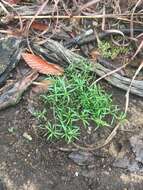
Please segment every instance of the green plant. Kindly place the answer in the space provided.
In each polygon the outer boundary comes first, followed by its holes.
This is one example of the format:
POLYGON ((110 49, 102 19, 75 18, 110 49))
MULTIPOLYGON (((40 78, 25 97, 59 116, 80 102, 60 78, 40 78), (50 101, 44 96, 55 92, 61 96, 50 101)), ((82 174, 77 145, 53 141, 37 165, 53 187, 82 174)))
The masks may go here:
POLYGON ((120 46, 116 46, 109 42, 105 41, 100 41, 98 45, 98 47, 100 51, 102 56, 106 58, 113 59, 115 59, 118 55, 123 54, 125 54, 129 52, 130 48, 128 47, 120 46))
POLYGON ((8 128, 8 132, 14 134, 15 133, 17 129, 13 127, 9 127, 11 128, 8 128))
POLYGON ((83 63, 83 67, 82 70, 77 70, 73 64, 65 71, 65 75, 61 77, 48 77, 48 79, 52 79, 54 82, 53 86, 50 87, 48 93, 41 95, 41 99, 43 102, 43 110, 39 112, 39 111, 34 114, 39 120, 41 124, 40 127, 43 130, 44 136, 51 140, 54 139, 63 139, 69 143, 79 138, 81 131, 81 127, 85 128, 93 122, 95 127, 109 126, 114 123, 118 116, 118 110, 117 106, 114 106, 112 100, 111 95, 107 94, 98 84, 98 86, 94 85, 89 85, 92 83, 93 77, 87 66, 87 63, 83 63), (107 122, 107 118, 111 118, 110 121, 107 122))

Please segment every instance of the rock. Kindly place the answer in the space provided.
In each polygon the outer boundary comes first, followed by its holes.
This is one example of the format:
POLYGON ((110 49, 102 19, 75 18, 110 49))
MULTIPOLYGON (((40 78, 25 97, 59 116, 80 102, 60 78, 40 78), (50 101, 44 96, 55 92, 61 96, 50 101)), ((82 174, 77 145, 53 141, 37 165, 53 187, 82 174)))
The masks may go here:
POLYGON ((122 168, 127 169, 132 172, 143 172, 143 133, 138 134, 140 135, 136 135, 132 136, 129 140, 130 144, 130 146, 122 145, 123 147, 113 163, 114 168, 115 167, 119 167, 122 168), (124 147, 126 146, 126 148, 124 147))
POLYGON ((78 152, 74 152, 70 153, 68 157, 73 160, 76 164, 81 165, 86 165, 93 164, 94 160, 94 157, 92 153, 79 151, 78 152))
POLYGON ((83 170, 81 173, 81 175, 87 178, 95 178, 96 176, 96 170, 92 169, 93 170, 83 170))
POLYGON ((132 147, 132 149, 135 154, 136 158, 135 157, 136 161, 137 161, 142 163, 143 165, 143 133, 141 133, 141 134, 133 136, 130 138, 130 142, 132 147))
POLYGON ((32 139, 31 135, 30 135, 26 132, 24 132, 23 135, 24 138, 30 141, 32 141, 32 139))

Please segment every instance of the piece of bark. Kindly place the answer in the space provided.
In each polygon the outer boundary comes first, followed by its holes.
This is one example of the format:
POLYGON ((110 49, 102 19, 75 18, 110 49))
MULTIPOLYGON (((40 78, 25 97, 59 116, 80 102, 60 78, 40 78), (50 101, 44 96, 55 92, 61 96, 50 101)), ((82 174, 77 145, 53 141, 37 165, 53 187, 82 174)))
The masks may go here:
MULTIPOLYGON (((27 5, 22 5, 18 6, 20 5, 16 5, 14 6, 13 6, 15 11, 20 15, 22 16, 27 15, 35 15, 39 9, 41 7, 37 5, 25 6, 27 5)), ((54 9, 53 10, 53 6, 50 6, 49 5, 45 6, 45 7, 40 14, 41 15, 47 15, 53 13, 54 9)), ((0 15, 4 15, 4 12, 2 8, 0 6, 0 15)), ((14 13, 12 9, 9 9, 7 6, 7 8, 10 13, 14 13)))
POLYGON ((21 41, 22 41, 21 38, 10 37, 6 38, 7 37, 0 39, 0 86, 2 86, 5 82, 9 76, 11 71, 16 67, 20 59, 21 51, 22 50, 21 41))
POLYGON ((32 71, 31 73, 25 76, 23 76, 23 78, 18 81, 10 83, 7 85, 6 85, 1 89, 0 90, 0 110, 2 110, 10 106, 13 106, 17 104, 21 99, 22 94, 23 94, 32 83, 38 76, 39 74, 35 72, 32 71))
MULTIPOLYGON (((64 44, 65 47, 69 48, 73 47, 77 45, 81 46, 82 45, 93 42, 96 43, 97 43, 97 35, 96 37, 94 30, 92 29, 90 29, 72 39, 64 44)), ((98 38, 101 40, 111 36, 112 35, 121 35, 121 34, 117 32, 119 31, 123 34, 125 35, 129 35, 130 33, 130 28, 126 28, 126 29, 114 30, 106 30, 102 32, 101 31, 98 35, 98 38)), ((135 28, 133 29, 134 33, 139 34, 143 32, 143 28, 135 28)))
POLYGON ((93 154, 88 152, 76 151, 78 152, 73 151, 75 152, 71 152, 68 156, 70 159, 74 161, 74 163, 76 163, 78 165, 89 165, 93 164, 95 159, 94 158, 93 154))

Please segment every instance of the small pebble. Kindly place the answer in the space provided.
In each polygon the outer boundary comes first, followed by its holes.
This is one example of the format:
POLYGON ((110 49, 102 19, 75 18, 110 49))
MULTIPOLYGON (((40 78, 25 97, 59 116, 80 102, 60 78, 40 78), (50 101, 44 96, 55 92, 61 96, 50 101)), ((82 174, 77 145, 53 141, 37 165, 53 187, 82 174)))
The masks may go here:
POLYGON ((32 139, 31 135, 30 135, 26 132, 24 132, 23 135, 24 138, 30 141, 32 141, 32 139))
POLYGON ((79 175, 79 173, 77 172, 75 172, 75 176, 78 177, 79 175))

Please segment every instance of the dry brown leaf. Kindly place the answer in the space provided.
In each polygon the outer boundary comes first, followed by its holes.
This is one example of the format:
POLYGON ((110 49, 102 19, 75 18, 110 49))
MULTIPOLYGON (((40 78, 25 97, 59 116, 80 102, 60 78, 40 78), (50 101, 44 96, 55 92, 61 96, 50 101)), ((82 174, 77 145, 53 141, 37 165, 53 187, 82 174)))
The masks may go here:
POLYGON ((44 31, 48 29, 48 26, 45 24, 38 22, 34 21, 31 26, 31 28, 36 29, 34 30, 44 31))
POLYGON ((98 57, 101 56, 99 52, 96 50, 92 50, 90 53, 90 55, 93 60, 97 60, 98 57))
POLYGON ((4 0, 10 4, 16 4, 20 2, 20 0, 4 0))
POLYGON ((40 73, 48 75, 48 74, 53 75, 62 75, 64 71, 61 67, 55 64, 49 63, 40 57, 36 55, 34 55, 30 53, 22 53, 22 56, 25 61, 28 65, 28 66, 37 71, 40 73))

